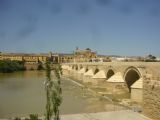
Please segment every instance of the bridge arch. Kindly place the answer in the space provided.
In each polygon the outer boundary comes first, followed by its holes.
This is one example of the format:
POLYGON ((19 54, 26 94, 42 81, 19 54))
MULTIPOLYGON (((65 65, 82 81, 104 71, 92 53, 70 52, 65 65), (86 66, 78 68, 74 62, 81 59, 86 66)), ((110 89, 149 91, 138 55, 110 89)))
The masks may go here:
POLYGON ((131 91, 131 86, 138 80, 142 77, 141 72, 135 67, 129 67, 129 69, 128 67, 124 73, 124 78, 123 76, 125 83, 126 81, 126 84, 129 90, 130 93, 131 91))
POLYGON ((80 64, 79 69, 82 69, 84 67, 81 65, 80 64))
POLYGON ((75 70, 78 71, 78 65, 75 65, 75 70))
POLYGON ((99 69, 97 67, 94 71, 94 75, 99 72, 99 69))
POLYGON ((107 72, 106 76, 107 80, 115 74, 114 70, 113 69, 109 69, 107 72))
POLYGON ((86 72, 89 70, 87 66, 85 69, 85 73, 86 72))
POLYGON ((72 65, 72 70, 74 70, 74 65, 72 65))

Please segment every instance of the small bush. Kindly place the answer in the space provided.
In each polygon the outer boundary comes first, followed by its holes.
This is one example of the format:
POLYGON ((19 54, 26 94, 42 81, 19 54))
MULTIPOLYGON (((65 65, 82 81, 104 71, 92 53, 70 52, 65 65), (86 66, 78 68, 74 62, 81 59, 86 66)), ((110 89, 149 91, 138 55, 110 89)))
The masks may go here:
POLYGON ((21 118, 17 117, 15 118, 13 119, 15 120, 21 120, 21 118))
POLYGON ((30 114, 29 117, 30 115, 30 120, 38 120, 38 114, 30 114))
POLYGON ((8 73, 16 71, 20 71, 25 70, 24 63, 20 61, 16 61, 6 60, 0 60, 0 72, 4 73, 8 73))

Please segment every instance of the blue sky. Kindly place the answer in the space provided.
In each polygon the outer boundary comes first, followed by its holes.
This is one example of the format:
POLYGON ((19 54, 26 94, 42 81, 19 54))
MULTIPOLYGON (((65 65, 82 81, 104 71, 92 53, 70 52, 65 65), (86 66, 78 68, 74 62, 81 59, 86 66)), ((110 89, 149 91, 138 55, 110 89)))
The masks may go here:
POLYGON ((43 53, 51 51, 56 52, 70 53, 78 46, 79 48, 84 49, 88 47, 96 51, 100 54, 113 55, 145 55, 152 54, 156 56, 160 56, 160 0, 0 0, 0 51, 5 52, 12 52, 43 53))

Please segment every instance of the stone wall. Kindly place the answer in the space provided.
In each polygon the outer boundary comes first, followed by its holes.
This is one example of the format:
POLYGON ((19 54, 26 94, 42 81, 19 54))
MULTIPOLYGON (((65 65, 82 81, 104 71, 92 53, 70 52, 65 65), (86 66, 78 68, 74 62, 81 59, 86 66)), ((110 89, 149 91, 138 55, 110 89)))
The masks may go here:
POLYGON ((156 77, 158 78, 145 77, 144 79, 143 90, 143 99, 144 103, 143 110, 144 114, 149 117, 156 120, 160 120, 160 78, 156 77))
POLYGON ((33 64, 29 63, 27 64, 26 62, 24 66, 26 67, 26 70, 37 70, 38 66, 38 62, 37 64, 35 63, 33 64))

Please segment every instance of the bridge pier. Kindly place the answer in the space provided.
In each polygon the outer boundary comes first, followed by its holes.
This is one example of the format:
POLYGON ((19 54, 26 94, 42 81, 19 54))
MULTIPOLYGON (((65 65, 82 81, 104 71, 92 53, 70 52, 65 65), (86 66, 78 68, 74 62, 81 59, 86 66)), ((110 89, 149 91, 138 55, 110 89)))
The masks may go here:
POLYGON ((79 72, 78 70, 77 78, 79 81, 83 81, 83 76, 85 72, 85 68, 82 68, 82 70, 81 68, 79 72))
POLYGON ((62 71, 65 76, 68 77, 70 76, 70 72, 71 68, 68 66, 64 66, 66 65, 62 66, 62 71))
POLYGON ((94 74, 92 69, 89 69, 85 74, 84 72, 83 81, 85 83, 92 83, 92 78, 94 74))
POLYGON ((143 85, 143 79, 141 78, 135 82, 131 87, 131 99, 132 101, 141 102, 143 101, 143 89, 142 91, 143 85))
POLYGON ((71 79, 74 79, 74 74, 75 70, 73 69, 71 69, 69 73, 71 74, 69 75, 71 79))
POLYGON ((73 72, 73 78, 74 80, 78 80, 77 75, 78 77, 78 72, 79 71, 75 70, 73 72))
POLYGON ((113 89, 117 89, 124 88, 124 81, 121 73, 119 72, 116 73, 107 80, 107 82, 108 86, 109 86, 113 89))
POLYGON ((92 78, 92 84, 94 85, 98 85, 104 83, 106 80, 106 76, 104 71, 102 70, 101 70, 95 74, 92 78))

